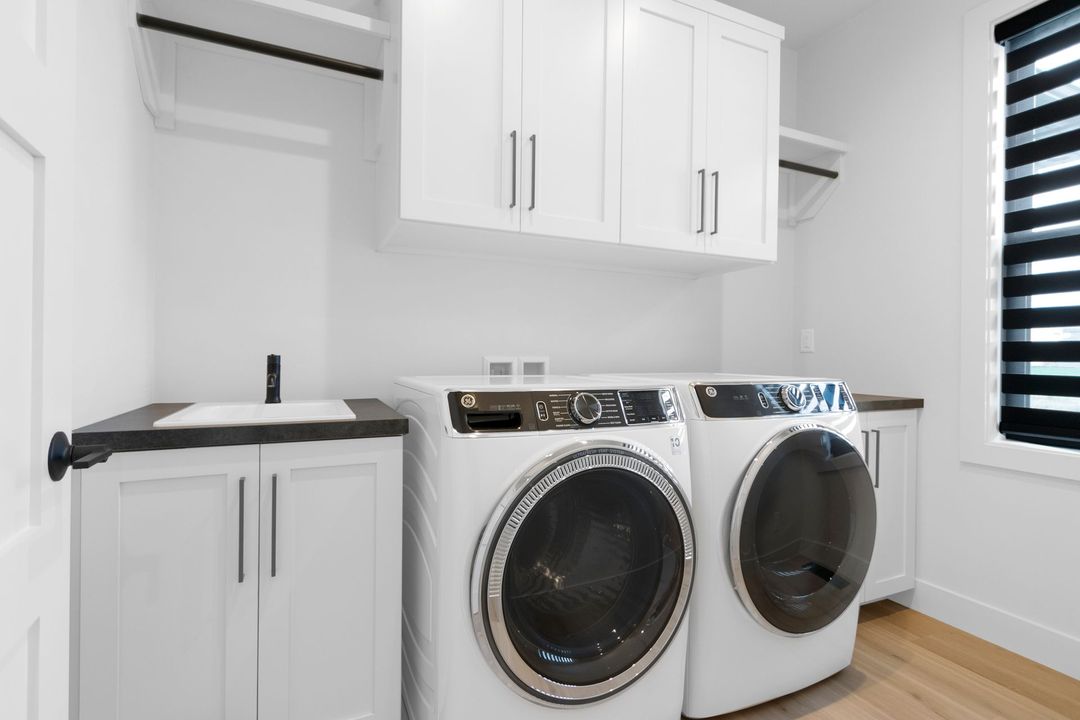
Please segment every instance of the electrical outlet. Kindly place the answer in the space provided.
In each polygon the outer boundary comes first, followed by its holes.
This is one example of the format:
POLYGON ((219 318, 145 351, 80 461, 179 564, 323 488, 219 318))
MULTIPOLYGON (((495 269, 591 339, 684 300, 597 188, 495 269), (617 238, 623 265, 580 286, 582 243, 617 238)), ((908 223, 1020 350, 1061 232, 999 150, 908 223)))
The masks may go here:
POLYGON ((517 374, 518 367, 517 362, 517 358, 509 356, 483 356, 482 374, 486 376, 512 376, 517 374))
POLYGON ((800 336, 800 352, 805 353, 815 353, 815 333, 814 329, 802 329, 800 336))
POLYGON ((518 358, 518 365, 521 369, 521 374, 525 376, 544 376, 548 374, 549 370, 549 358, 545 356, 523 356, 518 358))

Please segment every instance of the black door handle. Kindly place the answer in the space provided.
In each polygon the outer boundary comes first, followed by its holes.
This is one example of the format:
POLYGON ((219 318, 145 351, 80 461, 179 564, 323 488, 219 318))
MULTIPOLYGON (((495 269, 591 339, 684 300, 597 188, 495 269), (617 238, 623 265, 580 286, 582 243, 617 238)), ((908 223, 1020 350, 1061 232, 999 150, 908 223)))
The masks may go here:
POLYGON ((50 442, 47 458, 47 465, 50 478, 54 481, 60 481, 65 475, 68 468, 85 469, 102 462, 107 461, 113 451, 105 445, 88 445, 72 446, 65 432, 56 432, 50 442))

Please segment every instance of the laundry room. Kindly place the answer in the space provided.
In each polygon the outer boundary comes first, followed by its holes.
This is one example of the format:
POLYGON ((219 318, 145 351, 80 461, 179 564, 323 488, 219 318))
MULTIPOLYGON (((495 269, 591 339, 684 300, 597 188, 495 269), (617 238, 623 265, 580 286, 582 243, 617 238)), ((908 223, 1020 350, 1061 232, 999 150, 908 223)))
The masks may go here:
POLYGON ((0 7, 0 370, 11 388, 0 412, 0 717, 5 720, 212 719, 378 720, 760 718, 1080 718, 1080 541, 1080 90, 1080 4, 1072 0, 108 0, 15 0, 0 7))

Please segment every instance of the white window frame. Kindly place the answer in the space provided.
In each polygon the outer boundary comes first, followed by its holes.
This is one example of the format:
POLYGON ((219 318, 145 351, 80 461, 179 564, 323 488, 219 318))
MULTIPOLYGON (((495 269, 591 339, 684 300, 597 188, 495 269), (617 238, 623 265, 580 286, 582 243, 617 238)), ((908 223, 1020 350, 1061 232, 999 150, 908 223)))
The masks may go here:
POLYGON ((997 429, 1000 413, 1000 299, 1002 231, 1003 220, 1002 177, 1004 108, 996 101, 1004 95, 1004 49, 994 41, 994 25, 1039 4, 1044 0, 989 0, 966 13, 964 35, 961 230, 961 303, 960 458, 963 462, 1080 481, 1080 451, 1006 440, 997 429))

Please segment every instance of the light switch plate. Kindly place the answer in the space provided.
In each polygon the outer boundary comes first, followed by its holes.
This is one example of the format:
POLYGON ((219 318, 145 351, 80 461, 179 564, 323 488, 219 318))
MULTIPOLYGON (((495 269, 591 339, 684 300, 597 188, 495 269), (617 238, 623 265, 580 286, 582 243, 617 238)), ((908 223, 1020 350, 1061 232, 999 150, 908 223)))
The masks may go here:
POLYGON ((814 329, 802 329, 800 336, 800 352, 805 353, 815 353, 815 333, 814 329))

